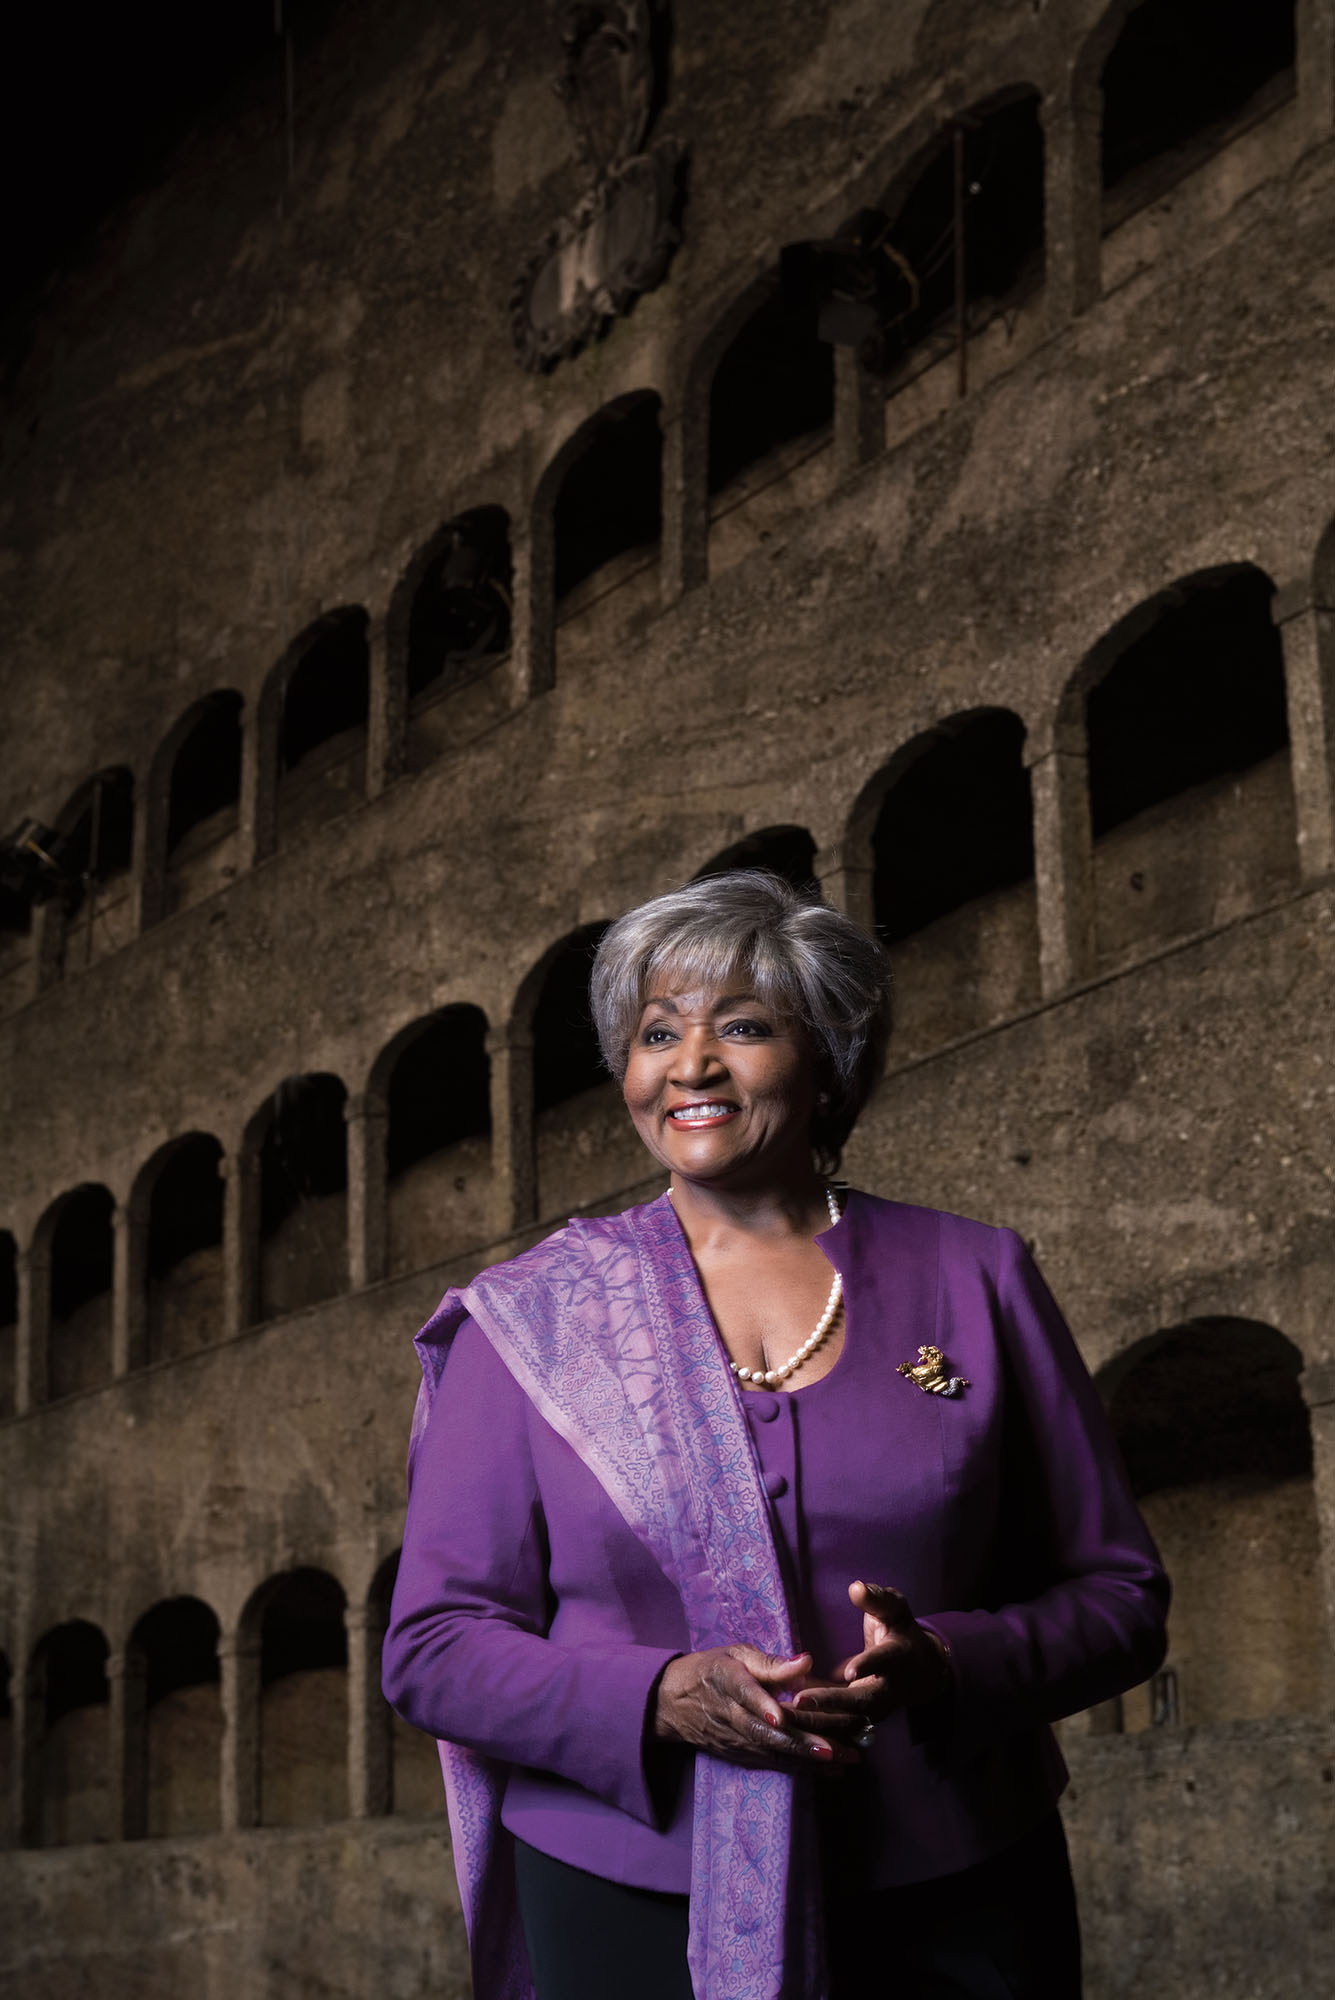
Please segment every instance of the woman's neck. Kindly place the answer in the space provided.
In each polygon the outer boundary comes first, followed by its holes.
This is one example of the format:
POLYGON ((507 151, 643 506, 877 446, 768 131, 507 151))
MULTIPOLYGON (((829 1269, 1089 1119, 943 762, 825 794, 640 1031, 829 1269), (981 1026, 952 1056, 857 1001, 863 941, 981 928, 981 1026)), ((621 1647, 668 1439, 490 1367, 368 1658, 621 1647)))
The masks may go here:
POLYGON ((699 1248, 737 1234, 780 1241, 812 1236, 831 1225, 826 1195, 827 1182, 807 1166, 785 1179, 760 1185, 739 1187, 689 1181, 674 1175, 671 1191, 674 1207, 691 1247, 699 1248))

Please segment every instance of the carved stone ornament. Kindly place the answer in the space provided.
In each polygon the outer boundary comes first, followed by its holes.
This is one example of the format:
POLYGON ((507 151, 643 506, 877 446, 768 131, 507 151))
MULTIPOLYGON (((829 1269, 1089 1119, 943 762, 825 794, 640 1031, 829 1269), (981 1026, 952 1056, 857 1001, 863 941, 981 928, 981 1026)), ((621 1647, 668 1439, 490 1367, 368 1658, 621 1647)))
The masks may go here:
POLYGON ((540 371, 575 353, 663 278, 681 234, 678 225, 683 148, 667 137, 644 149, 661 81, 650 0, 603 0, 566 7, 562 17, 563 65, 555 87, 574 126, 576 153, 589 187, 573 211, 559 220, 524 266, 511 297, 511 323, 517 359, 528 370, 540 371))

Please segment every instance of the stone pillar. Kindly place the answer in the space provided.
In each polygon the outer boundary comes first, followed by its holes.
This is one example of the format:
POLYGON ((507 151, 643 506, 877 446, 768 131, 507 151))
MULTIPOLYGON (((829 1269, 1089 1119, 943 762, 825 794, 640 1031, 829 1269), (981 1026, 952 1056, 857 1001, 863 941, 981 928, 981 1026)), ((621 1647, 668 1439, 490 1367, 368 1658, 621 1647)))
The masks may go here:
POLYGON ((146 1661, 140 1653, 132 1650, 108 1655, 106 1669, 109 1691, 109 1722, 110 1734, 108 1822, 112 1839, 141 1839, 147 1834, 147 1742, 146 1661))
POLYGON ((511 700, 517 708, 554 685, 555 668, 554 520, 550 506, 536 511, 531 534, 514 527, 511 535, 512 597, 511 700))
POLYGON ((44 1671, 31 1664, 24 1670, 15 1661, 11 1679, 13 1767, 11 1794, 13 1819, 18 1844, 33 1848, 40 1844, 42 1813, 42 1754, 46 1700, 44 1671))
POLYGON ((885 394, 883 386, 861 365, 856 348, 837 344, 834 349, 834 418, 833 429, 836 476, 843 480, 883 451, 885 439, 885 394))
POLYGON ((869 842, 858 845, 837 843, 815 853, 813 872, 827 902, 851 918, 870 934, 875 934, 874 866, 869 842))
POLYGON ((1095 940, 1092 840, 1088 786, 1088 758, 1082 744, 1057 742, 1029 761, 1032 796, 1041 989, 1045 998, 1055 996, 1094 972, 1095 940))
POLYGON ((1300 874, 1304 882, 1318 879, 1335 868, 1335 609, 1315 602, 1307 584, 1280 589, 1272 601, 1272 615, 1280 629, 1283 646, 1291 763, 1300 874))
POLYGON ((663 439, 662 485, 661 600, 666 608, 706 580, 708 572, 709 510, 707 404, 702 408, 685 405, 670 411, 665 405, 659 413, 663 439))
POLYGON ((1074 72, 1042 102, 1045 162, 1045 294, 1048 325, 1057 329, 1087 309, 1099 297, 1101 285, 1102 202, 1101 138, 1102 95, 1096 82, 1083 82, 1074 72))
POLYGON ((506 1237, 535 1220, 537 1197, 533 1107, 533 1043, 531 1033, 506 1029, 490 1031, 485 1041, 490 1063, 490 1086, 492 1121, 492 1225, 495 1238, 506 1237))
POLYGON ((369 692, 365 791, 367 799, 374 799, 402 773, 405 763, 407 712, 407 686, 404 660, 391 656, 385 618, 372 619, 367 634, 369 662, 369 692))
POLYGON ((47 1350, 50 1322, 50 1249, 43 1246, 29 1250, 20 1248, 16 1255, 18 1317, 15 1332, 15 1407, 17 1415, 23 1416, 47 1399, 47 1350))
POLYGON ((218 1167, 225 1184, 222 1250, 223 1270, 223 1338, 229 1338, 256 1322, 259 1309, 260 1213, 260 1162, 256 1153, 245 1150, 223 1157, 218 1167))
POLYGON ((272 675, 255 702, 246 704, 242 720, 242 751, 238 814, 238 869, 244 873, 274 852, 279 722, 281 717, 281 689, 272 675))
POLYGON ((128 1208, 118 1203, 113 1214, 112 1373, 117 1378, 143 1366, 147 1358, 147 1264, 148 1222, 134 1218, 128 1208))
POLYGON ((260 1817, 261 1721, 260 1635, 233 1633, 220 1638, 218 1646, 223 1722, 220 1781, 220 1828, 225 1833, 259 1824, 260 1817))
POLYGON ((388 1114, 384 1103, 369 1094, 349 1096, 344 1109, 347 1132, 347 1206, 348 1282, 354 1291, 379 1281, 386 1275, 388 1259, 388 1229, 386 1145, 388 1114))
POLYGON ((344 1615, 348 1657, 348 1785, 350 1814, 354 1819, 382 1815, 392 1810, 392 1716, 380 1688, 381 1652, 387 1617, 385 1606, 373 1605, 368 1609, 346 1607, 344 1615))
MULTIPOLYGON (((1308 1364, 1299 1380, 1309 1412, 1312 1438, 1315 1500, 1318 1520, 1320 1555, 1320 1583, 1325 1621, 1325 1641, 1328 1653, 1335 1644, 1335 1360, 1308 1364)), ((1328 1660, 1328 1676, 1335 1683, 1335 1672, 1328 1660)))
POLYGON ((147 780, 137 801, 134 834, 135 851, 131 886, 137 894, 137 930, 142 933, 161 920, 166 913, 167 832, 173 758, 154 757, 147 780))
POLYGON ((66 930, 66 912, 61 893, 57 892, 34 908, 32 926, 32 962, 31 985, 34 995, 47 990, 63 977, 66 930))
POLYGON ((1330 137, 1335 130, 1335 0, 1298 0, 1296 12, 1297 50, 1297 91, 1300 112, 1308 144, 1317 144, 1330 137))

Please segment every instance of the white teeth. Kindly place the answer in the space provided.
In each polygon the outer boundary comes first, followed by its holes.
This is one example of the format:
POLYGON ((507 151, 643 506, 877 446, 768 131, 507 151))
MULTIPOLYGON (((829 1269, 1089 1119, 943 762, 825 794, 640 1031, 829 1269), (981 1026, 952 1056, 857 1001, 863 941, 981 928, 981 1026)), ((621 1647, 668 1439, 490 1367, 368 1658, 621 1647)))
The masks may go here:
POLYGON ((680 1122, 706 1122, 730 1115, 732 1107, 724 1105, 706 1105, 676 1107, 670 1115, 680 1122))

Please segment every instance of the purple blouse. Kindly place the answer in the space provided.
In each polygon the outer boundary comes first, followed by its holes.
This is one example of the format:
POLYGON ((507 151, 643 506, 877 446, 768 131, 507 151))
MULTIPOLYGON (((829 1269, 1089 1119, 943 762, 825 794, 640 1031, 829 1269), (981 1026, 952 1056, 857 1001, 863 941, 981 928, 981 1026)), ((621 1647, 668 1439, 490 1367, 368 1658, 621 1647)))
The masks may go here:
MULTIPOLYGON (((742 1404, 769 1506, 796 1638, 823 1670, 862 1647, 862 1620, 846 1597, 851 1580, 894 1584, 949 1646, 955 1685, 948 1701, 886 1720, 846 1795, 869 1830, 872 1884, 907 1883, 960 1869, 1017 1839, 1057 1798, 1065 1773, 1046 1723, 1144 1680, 1161 1661, 1168 1586, 1122 1473, 1097 1394, 1042 1279, 1015 1233, 854 1193, 839 1224, 817 1239, 843 1276, 847 1336, 837 1366, 821 1381, 790 1393, 742 1392, 742 1404), (970 1386, 951 1398, 926 1394, 895 1371, 933 1341, 970 1386)), ((476 1322, 466 1318, 455 1337, 417 1453, 384 1662, 385 1694, 412 1724, 508 1764, 503 1824, 538 1850, 619 1882, 684 1893, 691 1882, 692 1759, 653 1743, 646 1726, 659 1673, 689 1642, 680 1596, 575 1451, 535 1410, 476 1322)))

